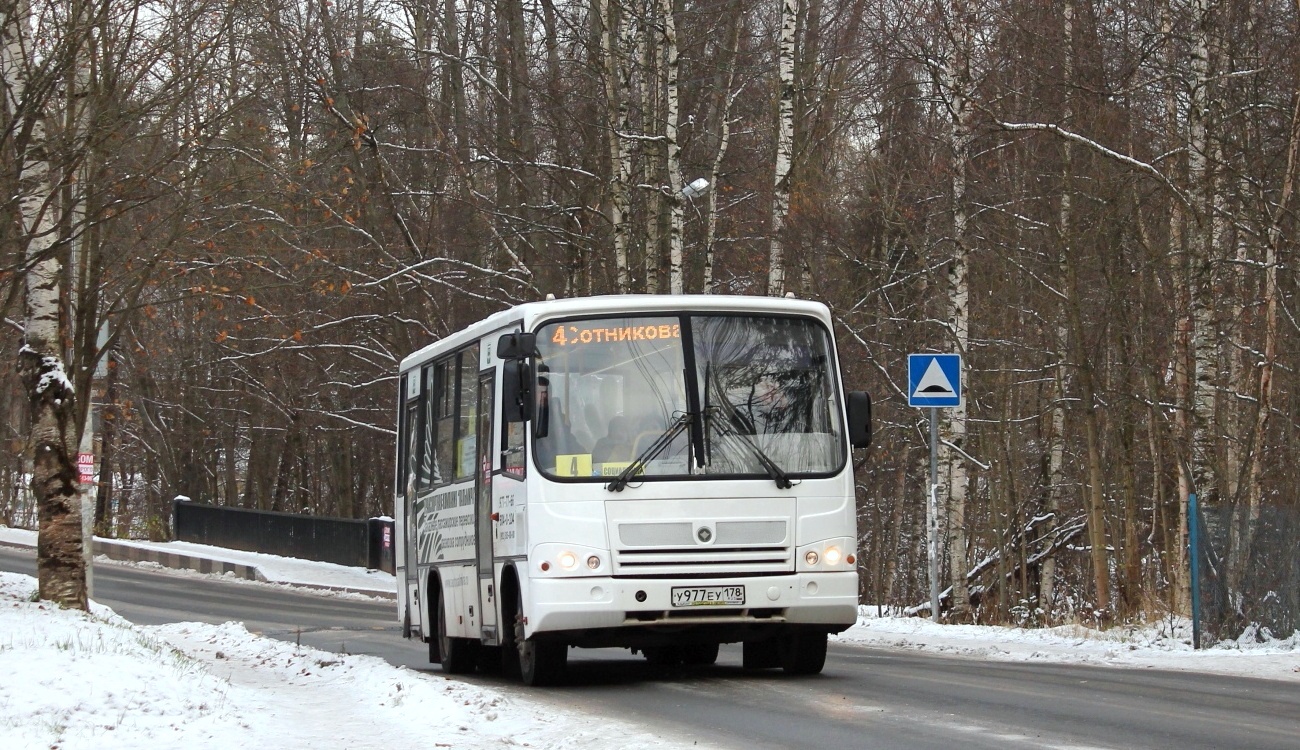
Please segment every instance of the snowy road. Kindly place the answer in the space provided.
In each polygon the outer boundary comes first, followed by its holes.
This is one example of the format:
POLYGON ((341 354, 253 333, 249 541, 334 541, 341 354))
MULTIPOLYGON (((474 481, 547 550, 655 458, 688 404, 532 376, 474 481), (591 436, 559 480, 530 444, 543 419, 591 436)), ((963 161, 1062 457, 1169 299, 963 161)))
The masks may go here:
MULTIPOLYGON (((573 651, 570 684, 546 691, 528 691, 530 698, 552 704, 559 711, 613 716, 717 746, 752 749, 804 747, 907 748, 1295 748, 1300 731, 1300 688, 1297 684, 1195 673, 1050 664, 1010 663, 833 645, 824 675, 793 680, 778 673, 743 673, 738 648, 725 649, 717 667, 686 672, 655 669, 622 651, 573 651)), ((270 588, 164 574, 120 566, 96 566, 96 598, 138 623, 242 620, 250 630, 330 650, 377 655, 392 663, 438 673, 426 663, 423 645, 402 640, 394 625, 391 602, 319 597, 270 588)), ((0 548, 0 569, 32 573, 31 555, 0 548)), ((523 690, 501 678, 477 676, 467 681, 508 691, 523 690)))

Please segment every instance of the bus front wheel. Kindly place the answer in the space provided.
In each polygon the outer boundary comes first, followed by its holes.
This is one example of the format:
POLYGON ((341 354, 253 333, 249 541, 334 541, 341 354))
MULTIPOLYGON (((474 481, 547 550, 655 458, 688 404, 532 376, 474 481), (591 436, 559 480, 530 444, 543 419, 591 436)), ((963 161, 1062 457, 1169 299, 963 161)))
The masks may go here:
POLYGON ((828 636, 826 632, 805 631, 791 634, 785 638, 781 644, 780 653, 781 666, 787 674, 800 675, 809 675, 818 674, 823 670, 826 658, 828 636))
POLYGON ((520 677, 526 686, 542 686, 556 684, 563 676, 567 660, 567 644, 560 642, 540 641, 535 638, 526 640, 524 633, 524 615, 520 612, 516 617, 514 632, 517 648, 520 677))

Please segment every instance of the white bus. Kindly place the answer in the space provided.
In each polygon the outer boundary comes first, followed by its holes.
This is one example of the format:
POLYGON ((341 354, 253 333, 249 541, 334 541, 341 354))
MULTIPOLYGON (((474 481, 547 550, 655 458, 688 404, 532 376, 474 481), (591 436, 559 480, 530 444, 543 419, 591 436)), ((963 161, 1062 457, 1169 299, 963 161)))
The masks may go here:
POLYGON ((828 309, 819 303, 784 298, 637 295, 548 300, 503 311, 410 355, 401 363, 396 509, 398 612, 404 635, 428 642, 430 659, 451 674, 499 663, 535 686, 560 679, 571 647, 625 647, 657 663, 711 664, 721 643, 743 643, 743 666, 807 674, 823 670, 828 636, 855 623, 858 599, 856 517, 850 447, 864 447, 870 439, 870 400, 865 393, 843 391, 828 309))

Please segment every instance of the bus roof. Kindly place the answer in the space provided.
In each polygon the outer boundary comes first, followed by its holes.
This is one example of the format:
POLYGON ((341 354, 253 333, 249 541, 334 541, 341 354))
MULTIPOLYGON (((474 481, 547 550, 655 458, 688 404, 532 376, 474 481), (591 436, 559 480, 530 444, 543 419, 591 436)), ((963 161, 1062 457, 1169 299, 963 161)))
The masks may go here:
POLYGON ((419 349, 402 360, 400 369, 404 371, 438 356, 443 352, 455 350, 494 331, 521 323, 524 330, 533 330, 539 323, 548 319, 584 315, 680 312, 724 312, 793 314, 814 317, 830 327, 831 321, 828 308, 819 302, 781 297, 726 295, 664 295, 631 294, 566 298, 524 303, 496 313, 449 336, 419 349))

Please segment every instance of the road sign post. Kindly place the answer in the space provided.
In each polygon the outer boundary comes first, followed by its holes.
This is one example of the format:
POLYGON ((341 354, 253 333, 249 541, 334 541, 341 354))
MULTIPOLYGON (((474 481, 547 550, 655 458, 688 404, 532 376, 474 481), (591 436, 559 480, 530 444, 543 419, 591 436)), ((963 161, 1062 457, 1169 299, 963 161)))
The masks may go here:
POLYGON ((938 409, 958 407, 962 404, 961 357, 957 354, 910 354, 908 360, 908 406, 930 409, 930 483, 927 501, 927 547, 932 621, 938 622, 939 618, 938 501, 938 471, 937 467, 938 437, 938 409))

